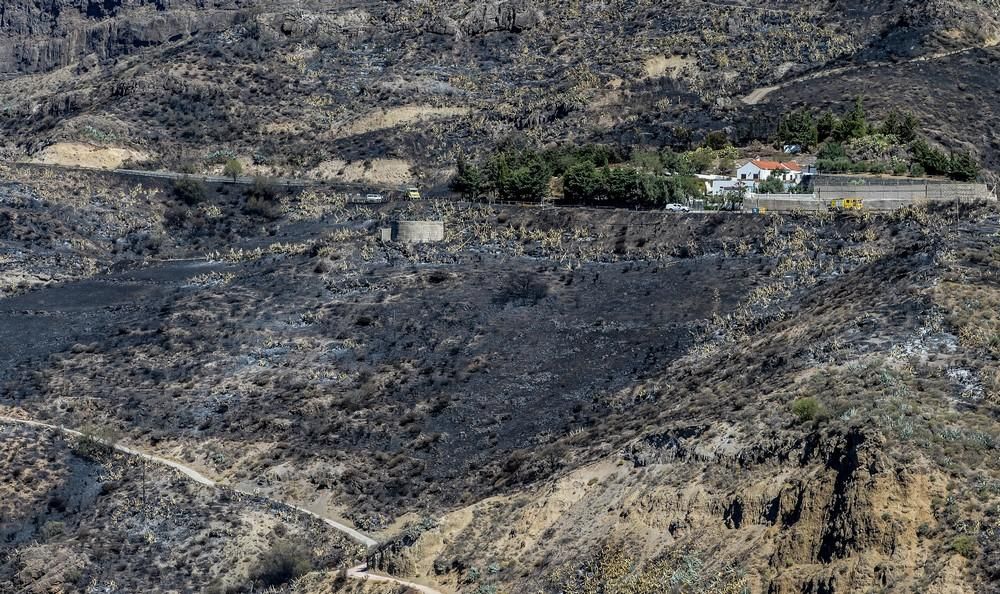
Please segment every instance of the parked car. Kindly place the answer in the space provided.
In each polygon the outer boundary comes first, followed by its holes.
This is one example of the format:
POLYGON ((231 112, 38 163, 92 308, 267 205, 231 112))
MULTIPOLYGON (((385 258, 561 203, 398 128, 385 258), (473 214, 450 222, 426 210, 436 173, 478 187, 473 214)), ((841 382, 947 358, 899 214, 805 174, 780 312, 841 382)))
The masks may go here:
POLYGON ((676 203, 670 203, 665 206, 665 210, 669 212, 689 212, 690 208, 684 205, 676 203))

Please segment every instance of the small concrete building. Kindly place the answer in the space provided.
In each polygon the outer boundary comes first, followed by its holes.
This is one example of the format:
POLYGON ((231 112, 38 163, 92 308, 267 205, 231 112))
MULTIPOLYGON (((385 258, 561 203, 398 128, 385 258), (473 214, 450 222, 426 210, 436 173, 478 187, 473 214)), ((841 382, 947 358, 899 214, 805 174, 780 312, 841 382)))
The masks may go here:
POLYGON ((380 229, 381 241, 395 241, 405 243, 429 243, 443 241, 445 237, 443 221, 397 221, 392 223, 390 227, 380 229))

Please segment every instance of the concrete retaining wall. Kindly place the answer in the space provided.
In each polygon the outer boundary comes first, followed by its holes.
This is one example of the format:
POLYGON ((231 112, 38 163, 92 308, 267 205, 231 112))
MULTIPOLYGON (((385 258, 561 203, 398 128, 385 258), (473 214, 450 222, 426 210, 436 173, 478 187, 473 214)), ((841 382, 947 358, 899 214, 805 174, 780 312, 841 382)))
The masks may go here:
POLYGON ((397 241, 405 243, 422 243, 444 241, 444 225, 443 221, 400 221, 392 223, 390 228, 380 230, 384 241, 388 236, 393 241, 397 241))
POLYGON ((928 184, 922 183, 892 185, 817 185, 814 194, 749 194, 744 201, 744 210, 763 209, 770 211, 800 211, 807 212, 826 211, 832 200, 851 198, 862 198, 866 210, 892 210, 910 205, 917 205, 935 202, 972 202, 997 199, 989 191, 985 184, 939 183, 928 184))

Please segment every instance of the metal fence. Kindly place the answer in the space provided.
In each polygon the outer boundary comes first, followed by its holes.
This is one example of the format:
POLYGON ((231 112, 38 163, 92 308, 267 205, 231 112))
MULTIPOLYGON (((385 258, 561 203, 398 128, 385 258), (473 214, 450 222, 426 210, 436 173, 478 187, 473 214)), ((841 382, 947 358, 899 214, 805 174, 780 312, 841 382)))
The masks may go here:
POLYGON ((985 184, 965 183, 911 183, 895 185, 816 185, 813 194, 749 194, 744 201, 744 210, 791 211, 812 212, 826 210, 832 201, 850 198, 863 199, 865 210, 892 210, 911 205, 918 205, 936 202, 974 202, 990 200, 998 200, 996 194, 990 191, 985 184))

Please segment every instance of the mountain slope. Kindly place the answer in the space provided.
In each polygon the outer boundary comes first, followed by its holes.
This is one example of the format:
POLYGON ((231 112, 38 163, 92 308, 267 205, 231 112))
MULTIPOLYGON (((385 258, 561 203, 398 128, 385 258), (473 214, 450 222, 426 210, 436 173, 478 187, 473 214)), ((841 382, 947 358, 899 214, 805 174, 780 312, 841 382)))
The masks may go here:
MULTIPOLYGON (((860 91, 877 105, 917 109, 930 129, 943 118, 962 118, 962 91, 938 87, 939 108, 927 111, 904 86, 871 82, 979 78, 980 65, 960 60, 927 60, 912 77, 868 66, 991 44, 998 38, 998 7, 978 2, 951 0, 928 2, 773 2, 767 5, 686 0, 664 8, 654 3, 534 2, 519 0, 428 5, 421 2, 323 2, 196 5, 128 3, 38 6, 13 4, 0 22, 2 56, 11 75, 0 87, 10 154, 33 153, 55 140, 131 146, 174 165, 238 154, 258 170, 303 171, 318 176, 343 177, 345 164, 391 159, 426 175, 452 163, 457 152, 483 150, 512 139, 533 142, 595 140, 644 144, 683 143, 688 129, 698 135, 710 128, 731 126, 737 136, 766 134, 793 102, 847 104, 860 91), (775 96, 764 111, 746 107, 740 99, 755 90, 807 73, 850 65, 843 74, 800 85, 793 97, 775 96)), ((944 128, 941 136, 948 144, 971 143, 993 164, 995 149, 974 124, 944 128)), ((978 99, 990 110, 996 94, 984 93, 978 99)))

